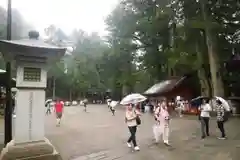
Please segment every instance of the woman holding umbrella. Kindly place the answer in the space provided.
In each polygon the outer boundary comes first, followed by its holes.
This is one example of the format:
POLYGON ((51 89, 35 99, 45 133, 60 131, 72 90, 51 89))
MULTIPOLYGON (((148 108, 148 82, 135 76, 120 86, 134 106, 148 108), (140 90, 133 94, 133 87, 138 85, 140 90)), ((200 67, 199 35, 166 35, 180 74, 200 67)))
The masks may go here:
POLYGON ((209 102, 210 98, 206 96, 200 96, 198 97, 197 97, 191 100, 191 105, 193 106, 197 106, 199 111, 200 111, 200 114, 198 116, 201 123, 201 130, 202 134, 201 138, 203 139, 207 136, 209 136, 209 125, 210 113, 212 110, 212 109, 208 102, 209 102))
POLYGON ((225 114, 227 113, 221 100, 217 99, 216 100, 216 104, 217 120, 217 125, 221 133, 221 137, 218 137, 218 139, 224 139, 222 140, 226 139, 225 129, 224 128, 224 124, 227 120, 228 116, 225 114))
POLYGON ((88 100, 86 97, 83 101, 84 109, 85 112, 87 112, 87 108, 88 100))
POLYGON ((126 118, 125 118, 127 126, 128 126, 130 134, 130 136, 127 142, 127 146, 130 148, 132 147, 131 143, 132 141, 133 146, 135 151, 139 151, 140 149, 137 144, 136 139, 137 126, 139 125, 137 121, 137 119, 138 119, 140 115, 139 111, 133 108, 133 104, 131 104, 127 106, 126 113, 126 118))
POLYGON ((212 110, 212 108, 211 107, 206 99, 202 99, 202 103, 199 108, 201 112, 200 115, 201 127, 202 135, 202 139, 203 139, 207 136, 209 136, 209 125, 210 113, 212 110))
POLYGON ((116 101, 111 101, 109 105, 111 111, 113 116, 115 116, 115 108, 118 104, 120 102, 116 101))
POLYGON ((51 114, 51 105, 49 104, 53 101, 50 99, 48 99, 45 103, 45 107, 47 108, 46 115, 51 114))
POLYGON ((128 127, 130 134, 130 136, 127 142, 127 146, 130 148, 132 147, 132 143, 135 151, 139 151, 140 149, 138 145, 137 146, 136 138, 137 126, 141 124, 141 119, 138 117, 141 115, 139 111, 136 109, 135 109, 133 104, 136 104, 145 101, 147 98, 137 93, 133 93, 135 94, 131 94, 123 98, 120 104, 127 106, 126 111, 125 117, 125 121, 128 127))

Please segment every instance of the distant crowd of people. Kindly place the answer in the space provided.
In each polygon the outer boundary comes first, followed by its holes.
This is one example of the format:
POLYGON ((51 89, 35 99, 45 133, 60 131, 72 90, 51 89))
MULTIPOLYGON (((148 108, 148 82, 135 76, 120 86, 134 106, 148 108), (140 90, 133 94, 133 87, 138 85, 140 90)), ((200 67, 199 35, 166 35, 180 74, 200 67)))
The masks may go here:
MULTIPOLYGON (((157 145, 161 139, 166 146, 170 146, 169 140, 169 136, 171 127, 170 118, 170 111, 168 107, 172 105, 166 102, 168 101, 165 98, 160 101, 154 104, 149 102, 145 103, 142 103, 145 106, 150 106, 149 111, 153 110, 152 111, 155 120, 155 124, 153 124, 153 128, 154 138, 157 145)), ((128 104, 126 107, 125 118, 125 122, 128 128, 130 135, 127 141, 127 146, 134 149, 135 151, 139 151, 140 149, 137 143, 136 134, 138 126, 141 125, 141 115, 146 111, 146 107, 142 107, 141 103, 137 104, 128 104)), ((209 128, 210 112, 212 111, 212 107, 207 99, 202 99, 202 103, 200 104, 198 108, 200 112, 199 117, 200 122, 201 126, 201 138, 203 139, 210 135, 209 132, 209 128)), ((226 135, 224 127, 225 122, 228 120, 230 110, 226 109, 221 101, 215 98, 214 103, 216 111, 217 117, 217 126, 222 134, 217 138, 222 139, 226 139, 226 135)), ((53 107, 56 115, 57 124, 55 125, 60 126, 61 120, 63 113, 64 103, 57 99, 53 107)), ((177 110, 179 117, 182 117, 182 113, 184 106, 183 101, 177 97, 174 103, 175 106, 174 110, 177 110)), ((107 105, 113 116, 115 115, 115 107, 117 103, 113 101, 110 98, 105 101, 107 101, 107 105)), ((51 114, 51 110, 50 103, 46 104, 47 109, 46 114, 51 114)), ((87 100, 83 100, 84 111, 87 112, 87 100)))

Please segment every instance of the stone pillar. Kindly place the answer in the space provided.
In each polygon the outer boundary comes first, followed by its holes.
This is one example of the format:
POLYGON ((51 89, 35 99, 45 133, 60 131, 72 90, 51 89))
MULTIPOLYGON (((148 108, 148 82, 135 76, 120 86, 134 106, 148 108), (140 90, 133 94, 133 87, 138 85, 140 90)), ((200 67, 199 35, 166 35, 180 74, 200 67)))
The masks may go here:
POLYGON ((44 110, 45 106, 45 92, 47 77, 47 72, 43 65, 39 64, 29 64, 19 63, 17 67, 16 86, 18 90, 16 97, 16 116, 14 130, 14 137, 12 141, 3 149, 0 159, 3 160, 13 160, 17 159, 20 160, 22 159, 27 160, 36 159, 40 160, 45 159, 53 160, 57 159, 61 159, 60 155, 56 152, 54 148, 49 141, 45 138, 44 125, 44 120, 45 114, 44 110))
POLYGON ((35 70, 36 71, 36 75, 39 73, 40 77, 38 81, 36 76, 36 82, 32 81, 25 81, 23 80, 27 77, 24 77, 24 71, 26 75, 28 73, 25 71, 23 66, 19 66, 17 69, 16 87, 18 88, 18 93, 16 97, 17 104, 16 109, 16 120, 15 125, 15 138, 14 136, 15 143, 22 143, 32 141, 37 141, 44 140, 44 107, 45 98, 46 78, 46 71, 42 68, 32 68, 26 67, 25 70, 28 69, 28 71, 33 73, 29 73, 29 74, 33 74, 35 70))
POLYGON ((14 130, 14 137, 12 141, 8 143, 1 153, 0 160, 30 160, 34 159, 41 160, 52 160, 61 159, 60 155, 56 151, 49 141, 43 136, 45 135, 44 128, 44 115, 45 91, 47 80, 47 69, 48 65, 52 64, 61 59, 67 49, 51 45, 44 42, 39 39, 39 33, 35 31, 29 31, 29 39, 15 40, 10 41, 6 40, 0 40, 0 51, 6 61, 10 61, 14 64, 16 71, 16 87, 18 90, 16 97, 16 116, 14 130))

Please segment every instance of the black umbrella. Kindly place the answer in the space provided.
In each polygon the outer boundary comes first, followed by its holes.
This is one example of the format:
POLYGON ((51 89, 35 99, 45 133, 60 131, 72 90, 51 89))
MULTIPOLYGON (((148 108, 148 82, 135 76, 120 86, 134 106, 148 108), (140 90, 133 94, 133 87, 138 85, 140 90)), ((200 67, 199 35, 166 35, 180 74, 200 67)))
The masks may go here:
POLYGON ((200 106, 202 103, 203 99, 208 100, 212 99, 211 98, 206 96, 199 96, 195 98, 190 101, 191 103, 191 105, 196 106, 200 106))

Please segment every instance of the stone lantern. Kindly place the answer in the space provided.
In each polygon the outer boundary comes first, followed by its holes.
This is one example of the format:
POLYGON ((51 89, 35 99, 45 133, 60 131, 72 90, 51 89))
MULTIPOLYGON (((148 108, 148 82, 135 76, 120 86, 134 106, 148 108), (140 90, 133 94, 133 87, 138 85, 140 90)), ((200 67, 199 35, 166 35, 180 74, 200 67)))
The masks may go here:
POLYGON ((12 141, 8 143, 2 151, 0 159, 3 160, 21 159, 28 160, 37 158, 38 159, 59 159, 60 155, 56 151, 53 146, 45 137, 44 127, 45 91, 47 80, 47 70, 49 65, 59 60, 65 53, 66 49, 51 45, 39 40, 39 33, 35 31, 31 31, 29 34, 29 39, 17 40, 0 40, 0 51, 6 61, 11 61, 14 67, 13 68, 16 72, 16 87, 18 91, 16 95, 16 117, 14 129, 14 136, 12 141))

